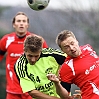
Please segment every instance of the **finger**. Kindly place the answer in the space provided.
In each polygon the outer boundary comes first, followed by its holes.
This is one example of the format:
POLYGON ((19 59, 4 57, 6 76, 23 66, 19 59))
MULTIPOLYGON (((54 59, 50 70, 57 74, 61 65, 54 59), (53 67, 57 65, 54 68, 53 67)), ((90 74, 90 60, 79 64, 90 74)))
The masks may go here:
POLYGON ((79 90, 75 90, 75 92, 81 93, 81 91, 79 90))

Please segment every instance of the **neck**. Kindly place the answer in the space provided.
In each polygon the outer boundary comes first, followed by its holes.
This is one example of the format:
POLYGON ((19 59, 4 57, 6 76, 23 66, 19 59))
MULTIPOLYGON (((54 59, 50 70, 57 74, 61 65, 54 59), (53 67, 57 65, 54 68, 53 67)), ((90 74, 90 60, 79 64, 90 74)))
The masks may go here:
POLYGON ((26 34, 22 35, 17 35, 17 34, 15 35, 19 38, 23 38, 27 35, 26 34))
POLYGON ((18 38, 22 38, 26 36, 26 33, 16 33, 16 34, 18 38))

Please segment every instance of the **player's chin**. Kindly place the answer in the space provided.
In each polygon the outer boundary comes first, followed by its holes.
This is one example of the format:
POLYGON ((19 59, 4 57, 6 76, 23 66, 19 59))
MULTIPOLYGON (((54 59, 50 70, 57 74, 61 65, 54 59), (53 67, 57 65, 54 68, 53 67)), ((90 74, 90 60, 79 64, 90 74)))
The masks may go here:
POLYGON ((37 62, 29 62, 31 66, 32 65, 33 65, 37 62))

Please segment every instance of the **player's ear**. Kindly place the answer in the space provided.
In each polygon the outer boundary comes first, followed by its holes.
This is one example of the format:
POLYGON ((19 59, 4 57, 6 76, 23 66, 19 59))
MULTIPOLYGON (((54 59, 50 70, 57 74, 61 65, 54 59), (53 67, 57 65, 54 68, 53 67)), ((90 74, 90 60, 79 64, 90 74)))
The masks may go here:
POLYGON ((29 24, 28 23, 27 28, 29 28, 29 24))
POLYGON ((78 40, 76 40, 77 42, 77 44, 79 44, 78 40))
POLYGON ((15 24, 13 23, 12 27, 13 25, 13 28, 15 28, 15 24))

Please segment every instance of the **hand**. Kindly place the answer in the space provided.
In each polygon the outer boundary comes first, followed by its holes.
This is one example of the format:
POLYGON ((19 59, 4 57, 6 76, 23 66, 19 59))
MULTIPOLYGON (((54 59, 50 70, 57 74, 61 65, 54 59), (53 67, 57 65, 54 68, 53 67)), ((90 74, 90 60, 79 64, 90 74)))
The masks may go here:
POLYGON ((73 93, 74 98, 81 99, 81 91, 80 90, 76 90, 74 91, 78 93, 74 94, 73 93))
POLYGON ((54 74, 47 74, 47 78, 51 81, 55 82, 53 83, 58 83, 59 81, 58 77, 54 74))

